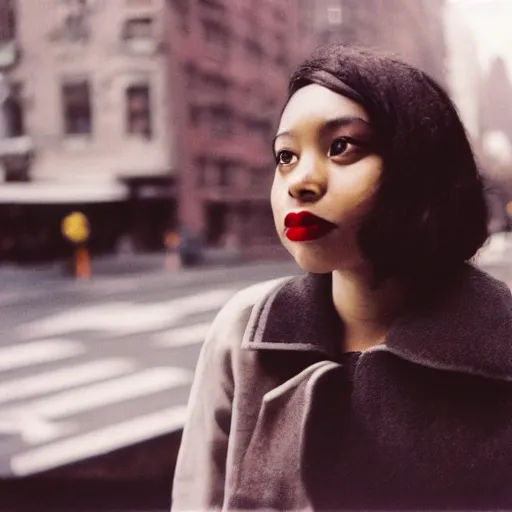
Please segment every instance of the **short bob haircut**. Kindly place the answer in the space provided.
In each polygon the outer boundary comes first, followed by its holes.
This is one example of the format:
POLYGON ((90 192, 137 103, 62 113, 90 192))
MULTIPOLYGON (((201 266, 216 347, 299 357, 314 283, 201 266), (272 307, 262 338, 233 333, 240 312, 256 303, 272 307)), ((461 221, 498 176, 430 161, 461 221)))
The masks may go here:
POLYGON ((288 99, 298 90, 309 84, 318 84, 347 97, 362 105, 368 113, 376 141, 377 152, 383 159, 384 168, 373 208, 363 222, 359 235, 359 243, 363 254, 372 265, 376 284, 387 278, 395 278, 410 286, 423 285, 434 288, 451 277, 473 257, 488 237, 488 213, 483 184, 466 132, 454 106, 446 92, 429 76, 395 57, 372 49, 330 44, 320 47, 293 72, 289 82, 288 99))

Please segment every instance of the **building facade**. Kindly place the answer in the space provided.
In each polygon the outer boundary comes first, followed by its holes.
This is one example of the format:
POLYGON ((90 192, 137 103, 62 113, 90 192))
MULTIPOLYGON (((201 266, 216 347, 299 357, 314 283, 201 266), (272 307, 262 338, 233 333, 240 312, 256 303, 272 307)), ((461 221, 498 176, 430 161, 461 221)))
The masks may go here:
MULTIPOLYGON (((0 64, 9 86, 9 105, 4 109, 9 131, 1 144, 4 181, 25 183, 7 183, 0 187, 0 203, 16 206, 17 202, 27 203, 27 196, 36 196, 35 202, 67 204, 66 195, 78 205, 82 203, 121 203, 117 230, 109 235, 117 237, 126 231, 142 249, 161 246, 164 232, 172 221, 175 204, 173 188, 176 166, 171 123, 172 105, 167 70, 168 61, 165 19, 166 0, 1 0, 0 13, 12 11, 0 24, 0 64), (22 170, 11 162, 22 154, 30 154, 29 163, 22 170), (4 55, 13 46, 17 49, 16 58, 10 63, 4 55)), ((96 232, 104 227, 106 216, 96 213, 96 232)))
POLYGON ((5 44, 3 43, 10 42, 13 38, 13 31, 15 26, 14 13, 14 6, 12 0, 0 0, 0 43, 5 44))
POLYGON ((305 19, 305 33, 312 32, 317 36, 312 41, 313 45, 318 43, 339 42, 379 48, 393 53, 424 70, 445 86, 445 62, 446 52, 443 15, 444 0, 301 0, 302 15, 305 19))
POLYGON ((180 176, 180 222, 183 227, 201 235, 207 245, 239 249, 247 257, 275 257, 282 252, 275 230, 269 203, 269 194, 275 167, 271 145, 286 92, 288 78, 301 53, 299 34, 300 10, 296 0, 178 0, 168 0, 171 7, 171 29, 169 33, 171 52, 170 82, 179 104, 176 120, 180 176))
POLYGON ((444 15, 447 53, 447 80, 448 88, 473 143, 475 150, 479 151, 482 125, 481 98, 483 79, 482 72, 478 58, 478 50, 474 34, 465 16, 464 6, 454 3, 446 3, 444 15))
POLYGON ((166 115, 160 106, 166 104, 167 88, 165 70, 166 57, 163 42, 164 28, 161 13, 165 4, 163 0, 17 0, 18 27, 16 39, 23 52, 23 57, 9 73, 9 81, 22 92, 26 130, 34 140, 39 154, 30 171, 34 179, 100 179, 168 173, 173 166, 166 115))
MULTIPOLYGON (((23 196, 21 186, 62 183, 72 188, 75 196, 87 190, 104 203, 116 203, 115 213, 91 213, 105 243, 127 233, 141 249, 160 248, 167 230, 180 228, 201 238, 206 246, 234 248, 250 258, 284 255, 276 234, 268 197, 275 168, 271 145, 286 92, 288 76, 299 60, 317 44, 330 40, 379 46, 396 52, 438 78, 444 76, 444 40, 441 22, 443 0, 365 0, 234 0, 0 0, 0 69, 7 78, 10 93, 4 110, 8 134, 0 142, 0 155, 6 181, 23 183, 0 187, 0 212, 11 196, 23 196), (116 218, 116 231, 105 231, 105 218, 116 218)), ((62 214, 62 208, 52 218, 53 226, 62 214)), ((10 216, 3 224, 15 225, 10 216)))

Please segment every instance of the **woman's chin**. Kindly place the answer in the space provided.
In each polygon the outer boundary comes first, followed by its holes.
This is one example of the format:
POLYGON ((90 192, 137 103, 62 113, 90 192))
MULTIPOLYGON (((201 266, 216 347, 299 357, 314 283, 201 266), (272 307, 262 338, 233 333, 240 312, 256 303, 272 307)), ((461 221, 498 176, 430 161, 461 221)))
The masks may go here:
POLYGON ((299 251, 290 251, 296 262, 300 268, 306 272, 318 274, 323 274, 331 272, 336 267, 332 265, 332 262, 328 261, 317 254, 313 254, 309 251, 297 250, 299 251))

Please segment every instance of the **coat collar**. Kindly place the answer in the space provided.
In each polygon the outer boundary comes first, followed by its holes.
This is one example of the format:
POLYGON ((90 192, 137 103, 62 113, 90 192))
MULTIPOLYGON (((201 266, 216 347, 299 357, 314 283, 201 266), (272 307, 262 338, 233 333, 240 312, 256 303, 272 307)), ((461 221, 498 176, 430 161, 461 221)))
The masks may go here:
MULTIPOLYGON (((369 350, 386 350, 412 362, 439 369, 457 371, 498 379, 512 380, 512 296, 507 286, 484 272, 467 264, 461 273, 439 297, 428 304, 412 306, 393 324, 386 338, 386 343, 369 350)), ((243 343, 243 348, 265 350, 315 351, 335 360, 338 355, 338 344, 342 334, 342 326, 333 305, 331 291, 331 274, 306 274, 291 278, 277 286, 254 310, 243 343)))

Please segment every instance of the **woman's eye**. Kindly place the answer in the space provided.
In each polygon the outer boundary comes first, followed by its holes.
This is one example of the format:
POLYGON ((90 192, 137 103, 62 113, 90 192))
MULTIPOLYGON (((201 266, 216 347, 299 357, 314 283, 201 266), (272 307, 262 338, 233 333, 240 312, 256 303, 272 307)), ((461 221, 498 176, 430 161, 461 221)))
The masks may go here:
POLYGON ((337 156, 343 154, 347 149, 349 145, 349 143, 346 139, 340 138, 333 140, 329 149, 329 156, 337 156))
POLYGON ((282 150, 278 152, 276 156, 276 160, 277 164, 285 165, 289 165, 295 162, 296 156, 295 154, 288 150, 282 150))

